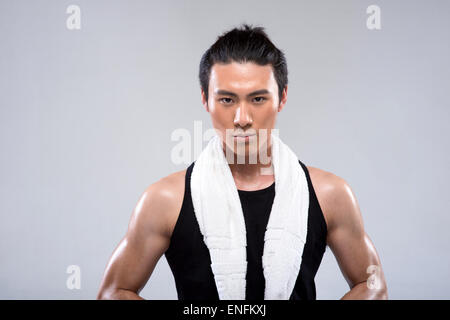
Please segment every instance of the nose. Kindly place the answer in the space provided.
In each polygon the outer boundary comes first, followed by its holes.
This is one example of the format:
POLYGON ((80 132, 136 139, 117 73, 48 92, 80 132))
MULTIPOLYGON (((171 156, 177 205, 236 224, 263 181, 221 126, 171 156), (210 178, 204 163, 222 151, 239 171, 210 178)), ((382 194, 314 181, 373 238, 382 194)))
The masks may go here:
POLYGON ((247 107, 243 105, 242 105, 237 108, 234 120, 234 124, 237 125, 238 125, 244 128, 245 127, 252 124, 253 122, 251 115, 247 107))

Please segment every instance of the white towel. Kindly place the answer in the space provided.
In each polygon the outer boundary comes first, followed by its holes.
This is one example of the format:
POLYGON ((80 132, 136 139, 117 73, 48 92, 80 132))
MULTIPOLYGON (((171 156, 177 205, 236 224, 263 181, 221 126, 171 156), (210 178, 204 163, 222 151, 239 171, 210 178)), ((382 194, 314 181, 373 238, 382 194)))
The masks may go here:
MULTIPOLYGON (((195 214, 205 243, 209 250, 212 270, 220 300, 245 300, 247 263, 246 256, 246 231, 243 213, 237 188, 223 150, 221 138, 216 134, 208 143, 195 162, 191 177, 191 193, 195 214)), ((275 178, 275 196, 265 234, 262 262, 265 281, 264 300, 289 300, 299 273, 304 245, 306 243, 309 202, 309 191, 305 174, 294 152, 276 136, 271 133, 273 174, 275 178)))

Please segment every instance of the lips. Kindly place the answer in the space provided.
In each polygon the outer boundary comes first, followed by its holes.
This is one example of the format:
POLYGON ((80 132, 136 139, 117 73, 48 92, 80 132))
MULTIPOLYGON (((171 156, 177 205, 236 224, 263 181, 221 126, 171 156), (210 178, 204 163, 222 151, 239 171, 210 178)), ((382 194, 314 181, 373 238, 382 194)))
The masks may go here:
POLYGON ((242 138, 246 137, 250 137, 256 135, 254 134, 247 134, 245 135, 234 135, 234 137, 244 137, 242 138))
POLYGON ((244 133, 237 133, 232 135, 235 137, 242 137, 242 138, 254 136, 256 135, 256 131, 255 133, 254 130, 249 130, 251 131, 248 131, 244 133))

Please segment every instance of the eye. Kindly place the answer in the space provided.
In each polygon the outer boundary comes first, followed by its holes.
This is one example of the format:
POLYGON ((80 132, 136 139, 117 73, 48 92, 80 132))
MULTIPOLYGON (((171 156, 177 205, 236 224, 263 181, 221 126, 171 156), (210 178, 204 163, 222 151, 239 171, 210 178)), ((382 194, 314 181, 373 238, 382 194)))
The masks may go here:
POLYGON ((267 100, 265 97, 256 97, 253 99, 259 99, 261 100, 255 102, 260 103, 261 103, 267 100))
POLYGON ((224 103, 225 104, 231 104, 232 100, 231 98, 225 98, 227 97, 219 99, 219 101, 224 103))

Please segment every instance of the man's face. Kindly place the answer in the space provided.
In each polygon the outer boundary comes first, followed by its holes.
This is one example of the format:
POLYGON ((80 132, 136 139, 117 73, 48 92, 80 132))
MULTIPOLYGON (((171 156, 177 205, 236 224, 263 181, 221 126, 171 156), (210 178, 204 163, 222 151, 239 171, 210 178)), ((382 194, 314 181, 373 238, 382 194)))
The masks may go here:
POLYGON ((275 125, 277 113, 283 108, 287 98, 287 86, 283 92, 280 103, 278 96, 278 86, 273 73, 271 65, 261 66, 252 62, 241 63, 233 62, 228 64, 215 63, 211 69, 207 104, 205 95, 202 90, 202 101, 206 109, 211 115, 213 126, 222 139, 223 144, 235 154, 244 155, 247 163, 247 158, 250 153, 260 152, 261 148, 267 148, 270 144, 270 134, 275 125))

